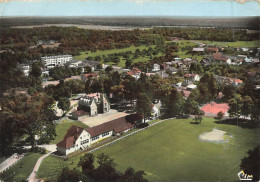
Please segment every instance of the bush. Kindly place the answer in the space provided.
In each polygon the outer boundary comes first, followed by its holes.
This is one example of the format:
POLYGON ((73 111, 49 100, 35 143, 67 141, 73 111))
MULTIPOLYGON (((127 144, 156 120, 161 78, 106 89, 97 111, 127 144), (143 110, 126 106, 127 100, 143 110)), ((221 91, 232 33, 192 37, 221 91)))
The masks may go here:
POLYGON ((150 125, 147 123, 141 123, 137 125, 137 128, 144 128, 150 125))
POLYGON ((33 147, 35 148, 30 148, 28 152, 36 153, 45 154, 46 153, 46 149, 45 148, 37 147, 33 147))
POLYGON ((221 111, 217 113, 217 119, 222 119, 224 115, 225 114, 221 111))

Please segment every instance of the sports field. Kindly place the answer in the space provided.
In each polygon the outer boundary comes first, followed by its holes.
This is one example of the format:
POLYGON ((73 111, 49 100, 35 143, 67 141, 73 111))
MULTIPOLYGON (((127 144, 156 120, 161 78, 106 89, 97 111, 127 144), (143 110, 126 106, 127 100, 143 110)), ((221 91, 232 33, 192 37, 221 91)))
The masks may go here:
MULTIPOLYGON (((249 149, 253 149, 259 142, 257 139, 260 133, 259 129, 246 129, 231 125, 219 124, 215 124, 213 118, 204 118, 201 124, 190 124, 191 119, 182 119, 166 121, 129 137, 94 153, 95 155, 104 152, 112 157, 118 165, 117 168, 120 171, 124 171, 127 167, 131 166, 137 170, 144 170, 147 174, 146 178, 151 181, 238 181, 237 173, 239 172, 239 167, 241 160, 249 149), (199 140, 199 135, 205 132, 210 132, 214 128, 229 132, 232 137, 229 142, 219 143, 212 143, 199 140)), ((67 166, 72 169, 76 167, 81 155, 70 158, 65 162, 51 156, 45 159, 42 164, 38 176, 50 179, 55 179, 61 168, 67 166)))

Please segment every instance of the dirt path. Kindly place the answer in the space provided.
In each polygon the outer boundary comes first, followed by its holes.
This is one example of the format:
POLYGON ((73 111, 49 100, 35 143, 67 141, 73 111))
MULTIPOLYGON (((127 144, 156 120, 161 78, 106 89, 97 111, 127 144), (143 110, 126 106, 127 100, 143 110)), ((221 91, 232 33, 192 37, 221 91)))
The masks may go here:
POLYGON ((29 181, 27 182, 36 182, 40 181, 40 180, 36 178, 37 171, 39 170, 40 165, 44 158, 45 158, 51 154, 53 152, 49 152, 49 153, 44 155, 38 159, 31 174, 30 175, 27 180, 29 181))

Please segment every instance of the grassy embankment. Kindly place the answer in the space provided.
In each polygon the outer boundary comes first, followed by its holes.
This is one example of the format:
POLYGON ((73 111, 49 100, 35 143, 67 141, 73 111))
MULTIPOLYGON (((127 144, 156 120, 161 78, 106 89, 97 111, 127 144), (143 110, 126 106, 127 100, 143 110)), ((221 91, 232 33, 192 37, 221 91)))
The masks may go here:
MULTIPOLYGON (((96 155, 103 152, 111 156, 118 165, 116 170, 123 171, 130 166, 137 170, 144 170, 147 174, 146 178, 152 181, 234 181, 238 180, 237 175, 239 171, 239 167, 241 160, 249 149, 252 149, 260 142, 255 139, 259 137, 259 129, 247 129, 231 125, 219 124, 214 123, 214 118, 204 118, 201 124, 198 125, 190 124, 191 119, 186 119, 170 120, 152 127, 129 137, 105 148, 99 150, 94 153, 96 155), (200 141, 198 138, 201 133, 212 131, 214 127, 226 131, 232 136, 229 142, 223 143, 211 143, 200 141)), ((83 154, 70 158, 66 161, 50 156, 45 159, 42 164, 39 171, 38 176, 47 179, 56 179, 62 168, 66 166, 72 169, 77 167, 78 161, 83 154)))
POLYGON ((6 182, 20 182, 27 179, 32 171, 39 157, 40 158, 43 154, 36 153, 32 153, 26 156, 22 159, 15 165, 9 169, 5 172, 0 175, 0 179, 1 179, 6 182))

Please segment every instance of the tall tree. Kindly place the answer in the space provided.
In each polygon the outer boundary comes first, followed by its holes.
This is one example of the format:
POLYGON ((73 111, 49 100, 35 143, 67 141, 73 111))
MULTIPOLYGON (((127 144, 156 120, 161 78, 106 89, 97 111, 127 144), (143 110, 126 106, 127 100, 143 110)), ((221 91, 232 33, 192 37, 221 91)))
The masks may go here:
POLYGON ((151 108, 152 110, 151 106, 152 104, 151 99, 147 94, 143 93, 139 94, 137 98, 136 109, 137 111, 143 114, 144 118, 144 123, 146 118, 151 112, 151 108))
POLYGON ((11 95, 3 99, 1 103, 2 108, 2 112, 1 114, 3 123, 1 125, 9 126, 9 131, 12 139, 19 139, 22 135, 27 134, 28 136, 27 141, 28 139, 33 149, 35 145, 35 135, 40 135, 44 130, 47 126, 54 127, 53 123, 54 117, 54 112, 52 109, 52 105, 54 101, 50 97, 43 93, 35 93, 32 96, 24 94, 15 95, 11 95))
POLYGON ((60 98, 58 102, 58 108, 64 111, 63 112, 63 113, 69 110, 70 106, 70 100, 67 98, 60 98))
POLYGON ((82 169, 82 173, 86 175, 91 175, 93 173, 94 167, 94 155, 90 153, 85 154, 82 158, 81 156, 79 163, 78 164, 79 167, 80 165, 82 169))
POLYGON ((228 101, 229 108, 228 112, 230 117, 235 117, 239 118, 240 117, 243 105, 243 100, 241 96, 242 95, 236 94, 235 93, 234 97, 229 100, 228 101))
POLYGON ((253 103, 253 102, 250 96, 244 96, 243 99, 243 105, 241 109, 241 114, 246 117, 247 117, 252 113, 253 103))

